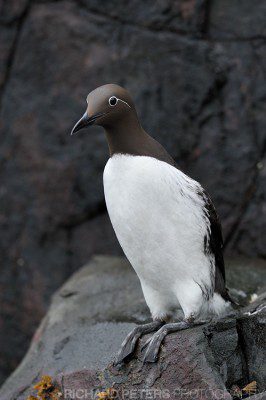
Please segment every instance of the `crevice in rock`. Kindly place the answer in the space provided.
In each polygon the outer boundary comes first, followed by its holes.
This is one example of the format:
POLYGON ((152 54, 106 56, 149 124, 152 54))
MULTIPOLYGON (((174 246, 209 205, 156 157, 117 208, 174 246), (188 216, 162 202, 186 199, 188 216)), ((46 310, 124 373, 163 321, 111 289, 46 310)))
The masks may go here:
POLYGON ((0 111, 2 107, 2 102, 5 92, 7 86, 10 78, 14 62, 20 36, 22 30, 30 9, 31 3, 31 1, 29 0, 19 18, 16 19, 17 24, 15 36, 12 43, 9 54, 7 58, 6 66, 5 71, 5 79, 4 77, 2 88, 0 88, 0 111))
MULTIPOLYGON (((249 37, 219 38, 209 37, 207 34, 202 37, 201 32, 193 31, 188 32, 188 31, 180 29, 170 27, 149 25, 145 25, 122 19, 117 16, 110 15, 108 14, 87 6, 82 0, 77 0, 78 5, 87 12, 93 15, 104 18, 109 21, 113 21, 122 25, 129 26, 150 32, 157 33, 165 33, 177 35, 184 38, 193 40, 211 42, 215 43, 232 42, 248 42, 266 39, 263 35, 260 35, 249 37)), ((208 5, 205 18, 206 20, 203 24, 202 33, 204 34, 205 30, 208 31, 209 21, 209 7, 208 5)))
POLYGON ((241 321, 238 319, 236 319, 236 328, 238 336, 238 343, 241 351, 242 363, 242 375, 244 380, 246 384, 249 383, 250 377, 249 378, 248 362, 248 358, 247 358, 245 342, 244 338, 244 334, 242 330, 241 321))
MULTIPOLYGON (((211 86, 202 102, 199 110, 196 115, 196 117, 201 115, 204 108, 210 104, 216 99, 218 98, 227 82, 227 78, 226 75, 221 73, 221 74, 216 77, 214 81, 212 86, 211 86)), ((203 126, 202 122, 201 120, 200 126, 203 126)))
POLYGON ((206 0, 205 3, 204 17, 201 30, 203 38, 208 38, 209 29, 210 21, 211 2, 210 0, 206 0))

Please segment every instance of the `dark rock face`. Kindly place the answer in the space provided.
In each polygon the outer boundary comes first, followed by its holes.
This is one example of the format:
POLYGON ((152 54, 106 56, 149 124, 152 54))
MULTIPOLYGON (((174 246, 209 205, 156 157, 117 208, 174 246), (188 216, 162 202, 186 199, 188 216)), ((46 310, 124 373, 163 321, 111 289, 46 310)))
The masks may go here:
MULTIPOLYGON (((140 348, 148 337, 143 337, 132 360, 119 368, 112 367, 112 362, 125 336, 136 324, 146 322, 149 315, 136 274, 125 260, 117 257, 97 257, 74 275, 55 295, 49 311, 35 334, 29 351, 20 365, 7 381, 0 392, 0 400, 24 400, 32 391, 32 387, 42 374, 48 374, 55 378, 64 394, 64 399, 92 399, 91 394, 112 387, 117 390, 120 398, 152 399, 160 398, 158 393, 172 399, 231 399, 230 390, 236 384, 242 388, 253 380, 257 381, 257 393, 266 390, 265 357, 265 342, 266 294, 262 290, 256 301, 247 306, 237 318, 229 317, 210 324, 169 335, 162 346, 158 362, 154 364, 143 364, 140 348)), ((233 261, 231 269, 235 273, 229 275, 229 282, 238 288, 234 281, 238 268, 238 261, 233 261)), ((263 269, 258 268, 257 283, 265 278, 265 264, 263 269)), ((249 268, 244 266, 243 273, 248 272, 249 268)))
POLYGON ((93 253, 117 254, 121 252, 105 213, 102 185, 102 171, 108 156, 106 141, 99 128, 70 139, 68 133, 85 108, 85 98, 88 92, 103 83, 116 82, 124 85, 132 92, 145 129, 161 142, 175 158, 182 169, 201 182, 211 194, 222 219, 228 251, 254 256, 265 257, 264 233, 266 229, 264 200, 266 184, 265 155, 265 22, 265 1, 245 2, 195 0, 128 2, 121 1, 107 2, 92 0, 42 2, 29 0, 9 1, 1 0, 0 5, 0 131, 0 177, 1 181, 0 200, 0 254, 3 261, 0 279, 0 339, 1 347, 0 366, 3 376, 10 372, 24 353, 29 339, 46 309, 50 295, 75 269, 87 261, 93 253))

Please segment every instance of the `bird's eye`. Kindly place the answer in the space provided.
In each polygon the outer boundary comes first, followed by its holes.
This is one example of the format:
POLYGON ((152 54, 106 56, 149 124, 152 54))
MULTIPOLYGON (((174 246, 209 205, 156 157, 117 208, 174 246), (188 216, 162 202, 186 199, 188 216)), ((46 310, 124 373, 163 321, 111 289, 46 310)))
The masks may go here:
POLYGON ((109 105, 111 106, 115 106, 117 104, 118 100, 115 96, 113 96, 109 98, 109 105))

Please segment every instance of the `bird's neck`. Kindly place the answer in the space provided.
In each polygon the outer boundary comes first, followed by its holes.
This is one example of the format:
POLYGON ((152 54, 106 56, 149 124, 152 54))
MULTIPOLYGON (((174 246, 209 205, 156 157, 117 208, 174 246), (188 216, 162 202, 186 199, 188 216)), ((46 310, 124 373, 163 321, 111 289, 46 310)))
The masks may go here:
POLYGON ((115 121, 115 123, 104 127, 108 143, 110 155, 111 156, 118 153, 129 154, 138 154, 142 147, 143 143, 147 141, 148 134, 142 128, 138 119, 136 115, 132 114, 128 116, 126 120, 120 119, 122 120, 115 121))
POLYGON ((163 146, 145 132, 140 123, 137 117, 137 115, 132 113, 126 120, 121 119, 113 124, 104 127, 109 147, 110 154, 111 158, 115 154, 127 154, 131 155, 152 157, 158 160, 163 161, 173 166, 176 166, 175 162, 163 147, 163 146))

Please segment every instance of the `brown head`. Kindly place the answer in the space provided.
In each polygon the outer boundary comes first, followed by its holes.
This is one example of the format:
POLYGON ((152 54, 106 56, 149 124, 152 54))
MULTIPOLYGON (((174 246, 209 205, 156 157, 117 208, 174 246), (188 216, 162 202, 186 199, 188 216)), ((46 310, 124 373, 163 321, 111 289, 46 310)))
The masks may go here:
POLYGON ((127 90, 115 84, 107 84, 94 89, 87 97, 87 109, 85 113, 82 117, 76 124, 72 130, 71 135, 84 128, 91 125, 97 125, 105 127, 108 129, 131 119, 138 120, 133 101, 127 90))
POLYGON ((108 84, 99 87, 91 92, 87 97, 87 109, 81 119, 77 122, 72 130, 71 135, 86 127, 93 125, 98 125, 104 128, 109 146, 110 154, 121 153, 151 156, 172 164, 174 163, 172 159, 167 153, 162 146, 147 134, 140 125, 133 101, 127 90, 115 84, 108 84))

